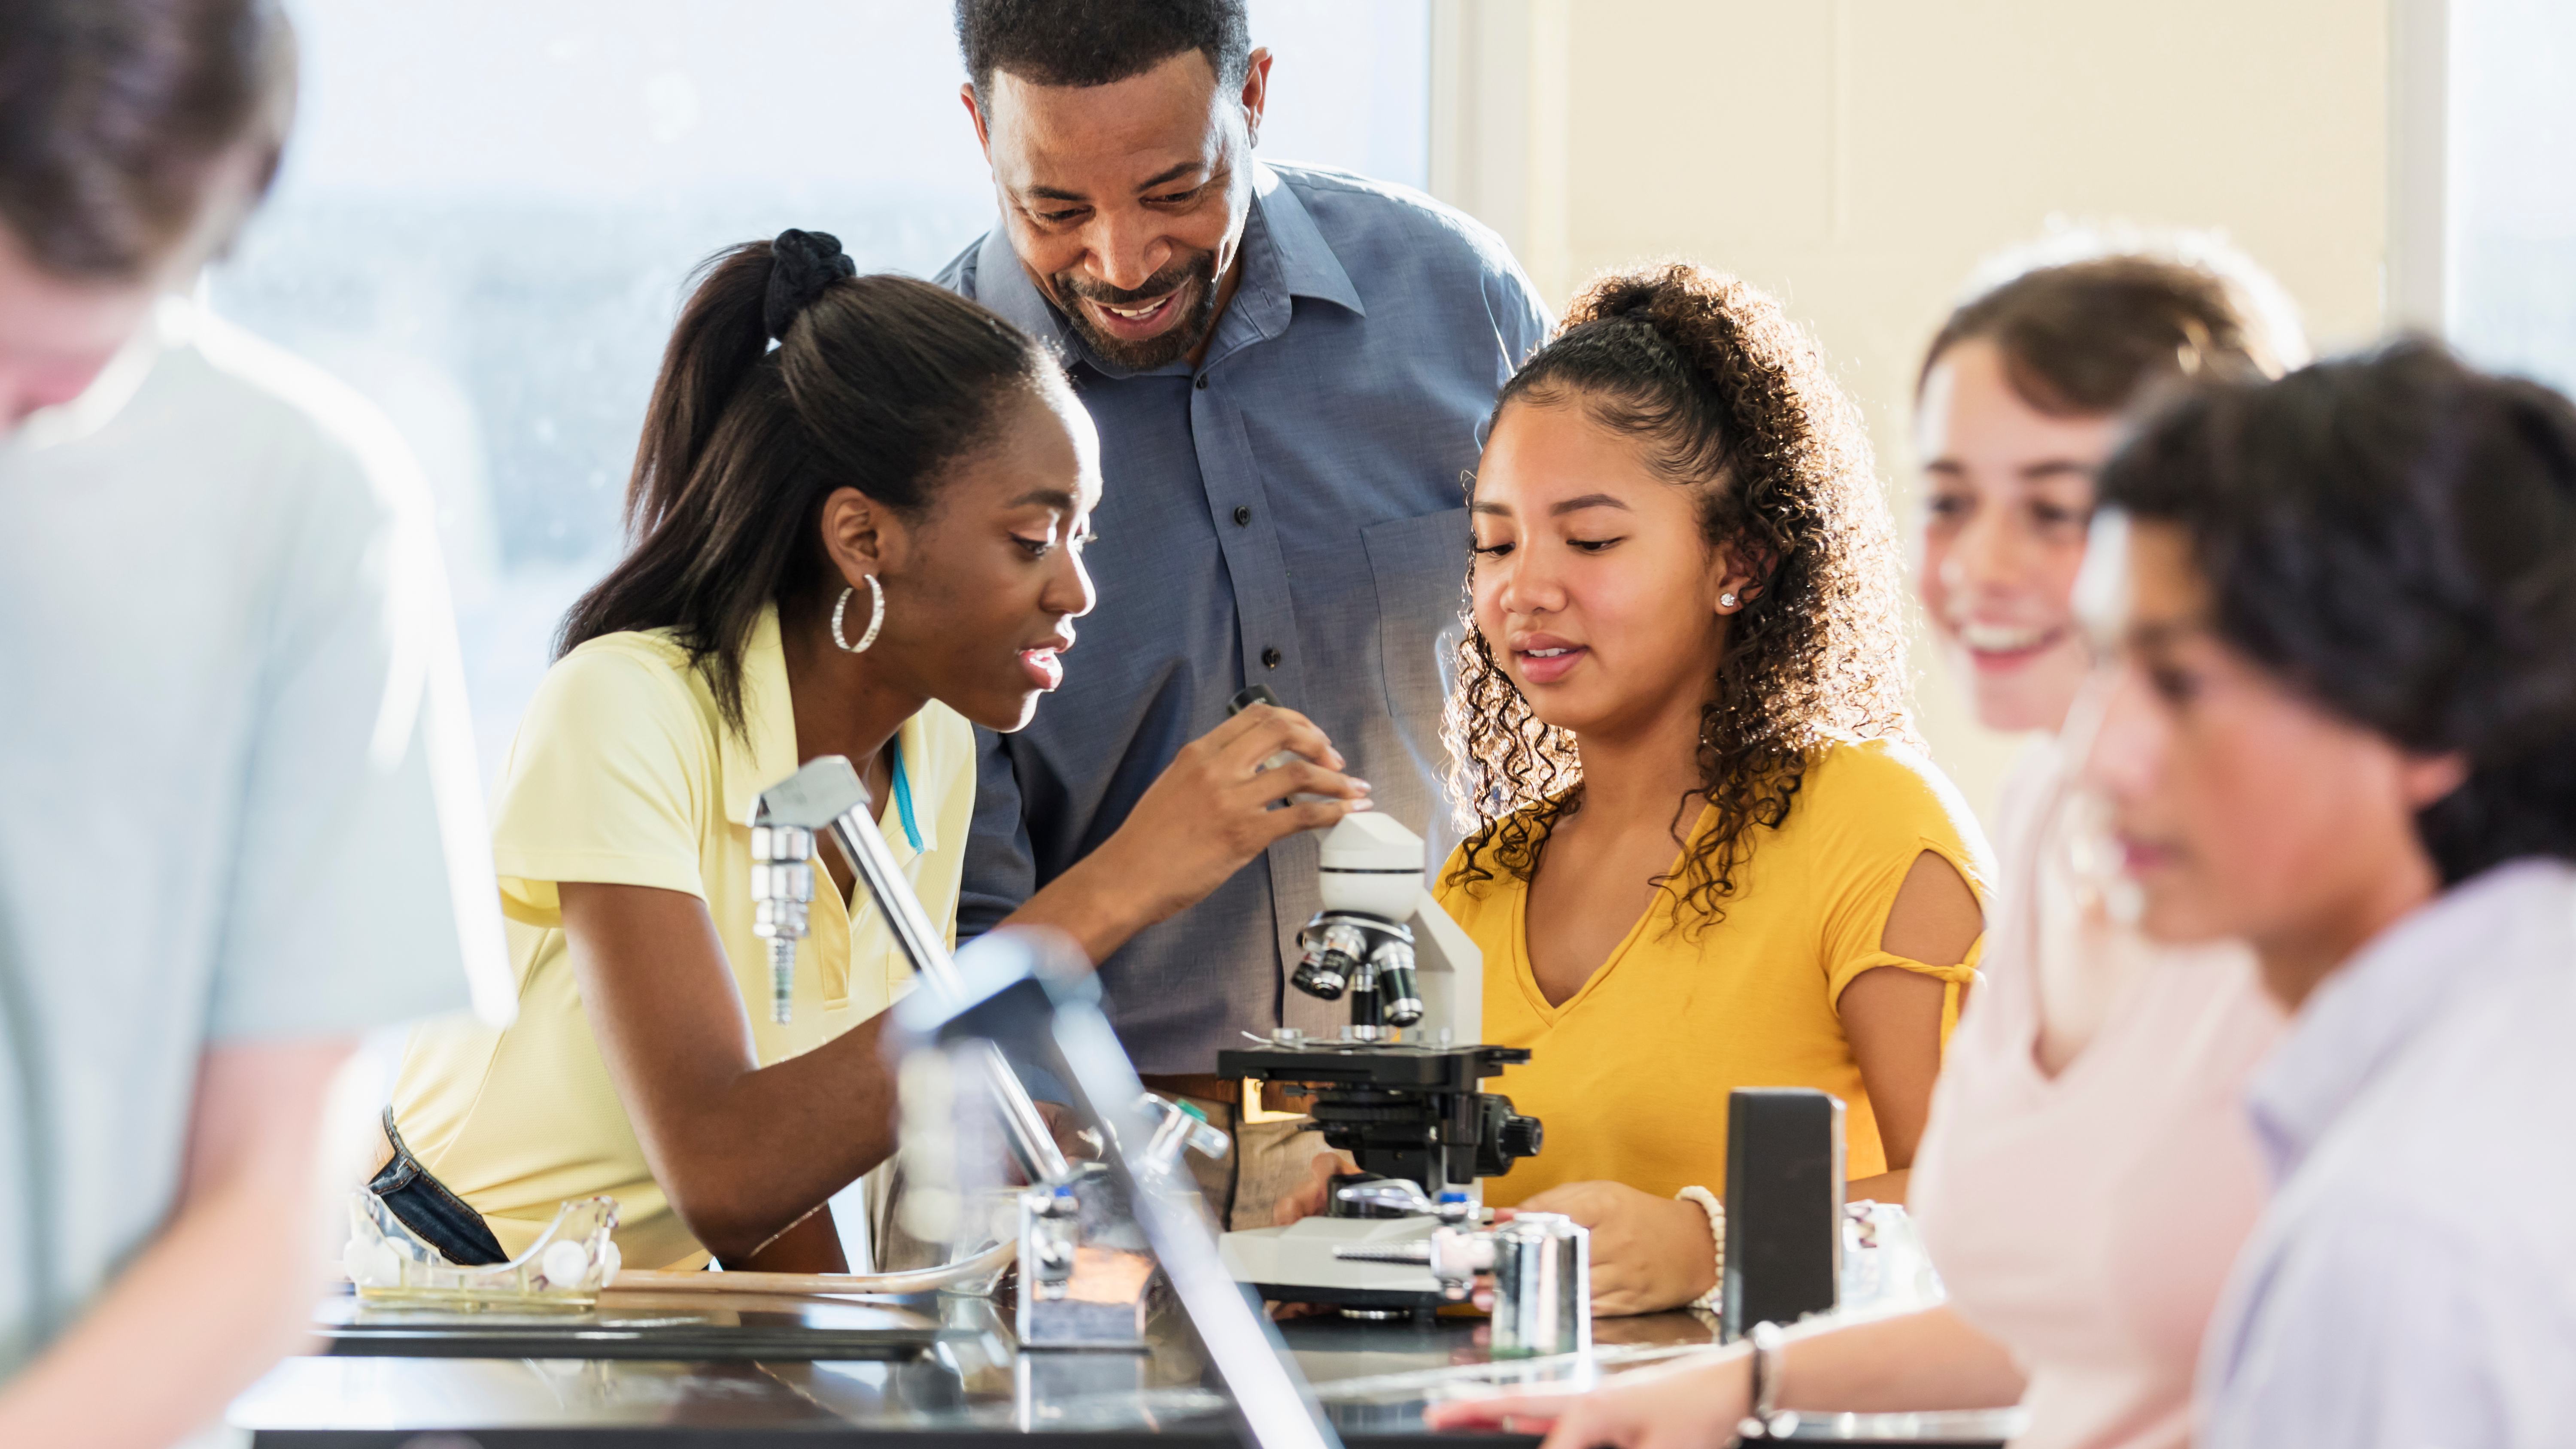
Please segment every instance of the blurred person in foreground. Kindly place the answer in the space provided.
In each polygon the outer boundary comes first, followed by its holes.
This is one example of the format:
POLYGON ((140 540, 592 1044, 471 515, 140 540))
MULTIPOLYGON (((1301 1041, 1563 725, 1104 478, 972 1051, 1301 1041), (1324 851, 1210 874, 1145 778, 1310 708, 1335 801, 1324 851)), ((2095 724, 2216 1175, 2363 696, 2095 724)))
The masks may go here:
MULTIPOLYGON (((1373 791, 1375 806, 1427 838, 1440 835, 1443 678, 1461 614, 1456 565, 1470 536, 1460 480, 1499 388, 1547 329, 1531 286, 1491 230, 1413 190, 1339 171, 1256 159, 1273 56, 1253 45, 1245 0, 959 0, 955 13, 969 78, 962 95, 992 170, 1001 218, 939 278, 1057 350, 1097 430, 1105 488, 1091 560, 1100 596, 1083 625, 1084 664, 1019 733, 979 732, 978 797, 957 919, 961 937, 987 930, 1064 876, 1122 826, 1183 747, 1223 722, 1229 697, 1258 682, 1312 721, 1373 791)), ((1235 1143, 1221 1162, 1190 1159, 1222 1222, 1260 1227, 1321 1146, 1277 1086, 1261 1093, 1214 1076, 1217 1050, 1284 1023, 1330 1036, 1348 1011, 1286 988, 1297 933, 1318 909, 1318 835, 1288 834, 1202 899, 1116 923, 1125 944, 1098 963, 1112 1021, 1150 1088, 1197 1102, 1235 1143)))
POLYGON ((424 489, 388 426, 337 385, 215 321, 181 295, 241 223, 275 172, 293 100, 293 37, 269 0, 22 0, 0 10, 0 613, 0 673, 10 692, 0 726, 0 1237, 0 1444, 161 1445, 191 1434, 295 1342, 321 1284, 321 1149, 326 1089, 364 1031, 466 1004, 466 959, 503 964, 454 641, 424 489))
MULTIPOLYGON (((1950 1294, 1937 1308, 1793 1332, 1766 1367, 1776 1409, 1846 1411, 2027 1406, 2020 1449, 2178 1449, 2187 1439, 2193 1359, 2230 1262, 2262 1206, 2263 1173, 2239 1094, 2281 1022, 2241 947, 2158 948, 2106 916, 2099 884, 2069 875, 2069 750, 2051 738, 2025 753, 2007 784, 1998 825, 2006 885, 1975 996, 1950 1041, 1909 1198, 1950 1294)), ((2053 237, 2001 257, 1930 343, 1919 374, 1918 443, 1924 499, 1917 584, 1938 639, 1962 668, 1982 723, 2001 731, 2067 730, 2093 655, 2075 609, 2098 473, 2136 407, 2186 376, 2274 376, 2306 355, 2288 300, 2252 263, 2207 235, 2119 236, 2086 230, 2053 237)), ((1559 1420, 1558 1443, 1724 1443, 1751 1407, 1751 1354, 1739 1348, 1691 1365, 1629 1376, 1576 1403, 1536 1394, 1455 1402, 1433 1411, 1442 1425, 1559 1420)))
POLYGON ((2164 942, 2244 939, 2289 1023, 2244 1095, 2274 1194, 2229 1276, 2200 1365, 2196 1438, 2210 1449, 2287 1445, 2564 1445, 2576 1408, 2576 1258, 2563 1224, 2576 1177, 2566 1146, 2576 1134, 2576 717, 2576 405, 2538 383, 2479 374, 2429 343, 2409 342, 2262 385, 2210 387, 2160 416, 2104 470, 2102 502, 2126 521, 2116 669, 2087 771, 2144 932, 2164 942))

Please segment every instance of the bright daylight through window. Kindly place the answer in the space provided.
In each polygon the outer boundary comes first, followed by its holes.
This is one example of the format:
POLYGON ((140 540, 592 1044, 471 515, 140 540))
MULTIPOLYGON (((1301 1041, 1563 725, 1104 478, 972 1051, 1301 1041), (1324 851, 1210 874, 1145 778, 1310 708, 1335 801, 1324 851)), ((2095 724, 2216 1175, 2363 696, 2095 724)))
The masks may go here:
MULTIPOLYGON (((605 570, 618 548, 618 509, 653 373, 690 267, 719 247, 797 226, 837 233, 862 267, 931 274, 984 230, 993 212, 988 176, 956 93, 963 77, 945 0, 764 0, 752 6, 670 0, 456 0, 433 6, 290 0, 304 56, 301 114, 278 191, 211 286, 219 309, 353 382, 394 418, 436 489, 486 774, 494 773, 565 606, 605 570)), ((1428 0, 1255 0, 1254 39, 1278 55, 1261 155, 1331 165, 1421 187, 1428 171, 1428 0)))

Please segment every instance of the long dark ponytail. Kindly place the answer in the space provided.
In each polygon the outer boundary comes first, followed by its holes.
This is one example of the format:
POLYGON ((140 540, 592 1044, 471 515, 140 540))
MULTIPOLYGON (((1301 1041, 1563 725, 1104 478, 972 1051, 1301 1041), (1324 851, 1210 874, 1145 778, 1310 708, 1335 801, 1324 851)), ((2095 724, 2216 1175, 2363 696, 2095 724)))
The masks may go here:
POLYGON ((721 251, 704 265, 671 338, 655 385, 624 506, 629 552, 566 616, 556 641, 558 657, 592 638, 619 631, 670 629, 705 674, 727 725, 742 730, 741 655, 764 607, 821 585, 829 565, 817 531, 821 505, 834 489, 850 486, 909 519, 931 512, 946 465, 987 441, 1005 397, 1061 383, 1053 355, 992 313, 932 283, 892 274, 848 275, 836 241, 818 234, 791 232, 721 251))

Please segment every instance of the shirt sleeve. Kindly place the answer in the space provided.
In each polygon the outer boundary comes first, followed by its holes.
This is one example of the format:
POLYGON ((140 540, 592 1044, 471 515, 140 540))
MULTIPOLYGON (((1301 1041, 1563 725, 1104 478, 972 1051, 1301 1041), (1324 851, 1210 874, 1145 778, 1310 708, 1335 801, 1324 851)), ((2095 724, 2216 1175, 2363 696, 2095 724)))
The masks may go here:
POLYGON ((661 661, 623 650, 588 648, 564 657, 549 671, 522 720, 495 804, 493 838, 504 912, 514 920, 547 928, 561 924, 556 884, 564 881, 645 886, 705 897, 701 858, 701 821, 721 803, 704 797, 715 777, 707 757, 712 746, 679 672, 661 661))
POLYGON ((1503 375, 1507 378, 1543 344, 1554 324, 1528 277, 1506 255, 1500 267, 1488 272, 1485 282, 1487 302, 1504 358, 1503 375))
POLYGON ((305 462, 311 481, 298 498, 268 630, 254 741, 246 758, 230 886, 212 985, 208 1035, 217 1040, 349 1033, 446 1012, 468 1003, 468 971, 480 967, 498 988, 507 981, 498 919, 490 908, 478 793, 454 633, 425 495, 387 426, 356 440, 316 439, 305 462))
POLYGON ((979 726, 974 729, 977 752, 973 825, 968 842, 956 915, 955 934, 960 941, 982 935, 1021 907, 1035 891, 1034 855, 1022 809, 1022 798, 1006 742, 1001 735, 979 726))
POLYGON ((1982 842, 1972 844, 1973 823, 1964 819, 1964 807, 1918 756, 1885 745, 1840 748, 1822 767, 1834 773, 1829 790, 1818 790, 1812 800, 1817 812, 1811 824, 1827 833, 1818 884, 1824 895, 1818 903, 1824 931, 1822 948, 1829 998, 1837 1004, 1849 984, 1868 971, 1890 966, 1934 977, 1951 986, 1944 1012, 1944 1031, 1954 1022, 1958 987, 1973 982, 1982 936, 1959 963, 1926 963, 1881 949, 1886 922, 1914 862, 1928 852, 1951 864, 1983 903, 1987 895, 1982 842))

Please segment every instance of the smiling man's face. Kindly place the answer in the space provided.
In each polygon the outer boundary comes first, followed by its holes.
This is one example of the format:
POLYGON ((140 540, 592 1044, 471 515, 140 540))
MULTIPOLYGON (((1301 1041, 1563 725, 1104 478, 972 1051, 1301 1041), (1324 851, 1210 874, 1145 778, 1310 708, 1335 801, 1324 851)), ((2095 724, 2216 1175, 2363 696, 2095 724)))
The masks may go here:
POLYGON ((1255 49, 1241 91, 1221 86, 1203 51, 1182 50, 1138 75, 1096 86, 1047 86, 996 70, 980 107, 971 85, 963 93, 992 169, 1008 234, 1024 268, 1048 299, 1068 316, 1100 358, 1122 368, 1148 370, 1199 354, 1230 292, 1251 196, 1251 145, 1259 124, 1270 56, 1255 49))

